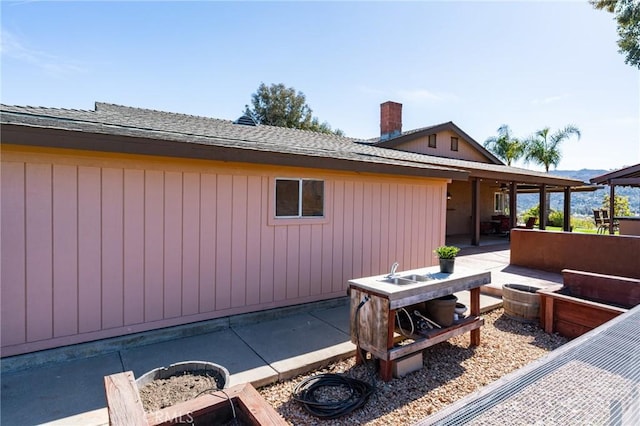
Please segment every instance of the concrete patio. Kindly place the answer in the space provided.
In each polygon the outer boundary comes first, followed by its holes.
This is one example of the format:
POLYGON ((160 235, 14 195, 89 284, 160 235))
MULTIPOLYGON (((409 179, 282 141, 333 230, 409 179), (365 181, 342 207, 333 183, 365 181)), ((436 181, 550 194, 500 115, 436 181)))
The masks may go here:
MULTIPOLYGON (((355 347, 350 341, 348 298, 335 300, 211 321, 208 325, 199 324, 143 333, 134 339, 112 339, 2 359, 2 405, 1 424, 103 425, 108 423, 103 385, 103 376, 132 369, 136 377, 156 367, 187 360, 200 360, 218 363, 229 369, 231 385, 248 382, 258 387, 311 371, 334 360, 347 358, 355 353, 355 347)), ((560 283, 563 278, 558 274, 509 265, 509 247, 505 240, 478 247, 463 247, 457 261, 460 266, 491 272, 492 280, 481 297, 481 309, 485 312, 501 306, 500 292, 503 284, 510 283, 544 286, 560 283)), ((456 294, 463 303, 468 304, 468 291, 456 294)))

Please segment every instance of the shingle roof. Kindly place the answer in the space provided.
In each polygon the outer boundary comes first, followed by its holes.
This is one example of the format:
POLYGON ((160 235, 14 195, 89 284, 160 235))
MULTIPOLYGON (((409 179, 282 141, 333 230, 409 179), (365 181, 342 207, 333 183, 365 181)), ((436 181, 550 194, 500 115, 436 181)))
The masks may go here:
MULTIPOLYGON (((358 144, 355 139, 329 134, 264 125, 254 126, 235 124, 232 121, 101 103, 96 103, 95 111, 24 106, 0 105, 0 120, 3 125, 16 125, 97 134, 105 134, 180 142, 205 146, 213 146, 244 150, 336 159, 359 163, 375 163, 407 169, 415 169, 412 174, 446 177, 457 179, 466 179, 466 172, 456 169, 429 164, 407 154, 398 155, 395 151, 358 144)), ((358 167, 351 165, 350 171, 358 167)))
MULTIPOLYGON (((581 180, 554 177, 545 173, 496 164, 491 164, 431 156, 374 146, 361 140, 330 134, 264 125, 252 126, 236 124, 232 121, 102 103, 96 103, 95 110, 86 110, 0 105, 0 121, 3 126, 18 126, 22 128, 69 131, 76 133, 96 135, 111 135, 127 138, 111 146, 106 142, 101 142, 101 149, 116 151, 123 149, 123 145, 132 145, 131 138, 136 138, 137 149, 147 144, 145 153, 152 153, 151 141, 165 142, 163 156, 180 144, 184 155, 185 148, 190 148, 189 156, 205 154, 207 149, 216 149, 244 153, 244 158, 253 158, 252 162, 282 161, 283 156, 314 161, 315 167, 351 170, 375 171, 386 173, 466 179, 469 173, 475 177, 499 178, 526 183, 544 183, 558 185, 581 185, 581 180)), ((96 149, 97 144, 91 144, 87 149, 96 149)), ((82 145, 73 147, 83 149, 82 145)))

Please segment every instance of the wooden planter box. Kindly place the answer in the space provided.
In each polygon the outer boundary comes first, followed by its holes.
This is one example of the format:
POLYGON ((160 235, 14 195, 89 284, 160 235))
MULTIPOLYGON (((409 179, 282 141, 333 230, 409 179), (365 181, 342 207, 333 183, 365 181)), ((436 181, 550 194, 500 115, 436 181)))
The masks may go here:
POLYGON ((284 420, 262 397, 251 384, 243 384, 208 394, 150 413, 144 411, 134 376, 131 371, 105 376, 104 381, 110 425, 117 426, 139 425, 144 426, 159 426, 183 424, 200 425, 225 424, 233 419, 233 411, 241 424, 254 426, 263 425, 287 425, 284 420))
POLYGON ((570 270, 563 270, 563 285, 549 287, 539 290, 540 300, 540 325, 548 333, 556 332, 568 338, 575 338, 597 327, 632 308, 640 303, 640 280, 637 279, 570 270))

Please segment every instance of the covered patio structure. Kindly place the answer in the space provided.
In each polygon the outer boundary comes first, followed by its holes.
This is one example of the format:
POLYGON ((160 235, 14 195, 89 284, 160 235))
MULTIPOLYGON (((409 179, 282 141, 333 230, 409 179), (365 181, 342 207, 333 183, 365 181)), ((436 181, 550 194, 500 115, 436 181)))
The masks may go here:
POLYGON ((359 143, 410 153, 413 162, 457 169, 467 173, 468 179, 452 179, 447 186, 446 225, 446 238, 470 236, 471 245, 480 245, 480 234, 492 231, 508 237, 510 230, 517 225, 516 194, 524 192, 538 191, 540 196, 540 213, 538 221, 540 229, 545 229, 548 198, 549 192, 564 192, 564 230, 570 231, 571 192, 586 186, 584 181, 506 165, 490 151, 451 121, 406 131, 402 131, 402 104, 390 101, 381 104, 380 127, 380 137, 359 143))
POLYGON ((563 212, 564 216, 563 231, 571 231, 570 219, 571 207, 571 193, 577 191, 592 191, 598 188, 594 186, 588 186, 580 180, 556 176, 546 173, 503 165, 459 160, 450 160, 455 162, 457 166, 469 173, 469 180, 465 182, 455 181, 449 184, 448 189, 447 219, 448 233, 453 230, 457 222, 459 227, 470 217, 470 239, 472 245, 479 245, 480 241, 483 222, 499 213, 501 209, 499 205, 501 197, 506 204, 505 223, 508 223, 508 229, 514 228, 517 224, 517 194, 537 192, 539 196, 539 216, 537 220, 539 229, 544 230, 546 226, 546 212, 548 208, 548 194, 555 192, 560 192, 564 194, 563 212))
MULTIPOLYGON (((640 187, 640 163, 601 175, 590 179, 590 182, 596 184, 609 185, 610 189, 609 218, 614 218, 615 206, 615 190, 616 186, 621 186, 640 187)), ((609 220, 609 234, 614 235, 614 220, 609 220)))

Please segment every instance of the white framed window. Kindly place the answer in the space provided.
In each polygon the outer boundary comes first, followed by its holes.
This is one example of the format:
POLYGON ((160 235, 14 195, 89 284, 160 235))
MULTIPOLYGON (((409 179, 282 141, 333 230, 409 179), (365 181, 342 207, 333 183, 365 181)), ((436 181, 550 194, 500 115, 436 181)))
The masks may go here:
POLYGON ((325 214, 325 189, 323 180, 296 178, 275 178, 275 218, 322 218, 325 214))
POLYGON ((507 211, 508 207, 508 194, 507 194, 503 192, 495 192, 494 195, 494 212, 499 213, 504 213, 507 211))

